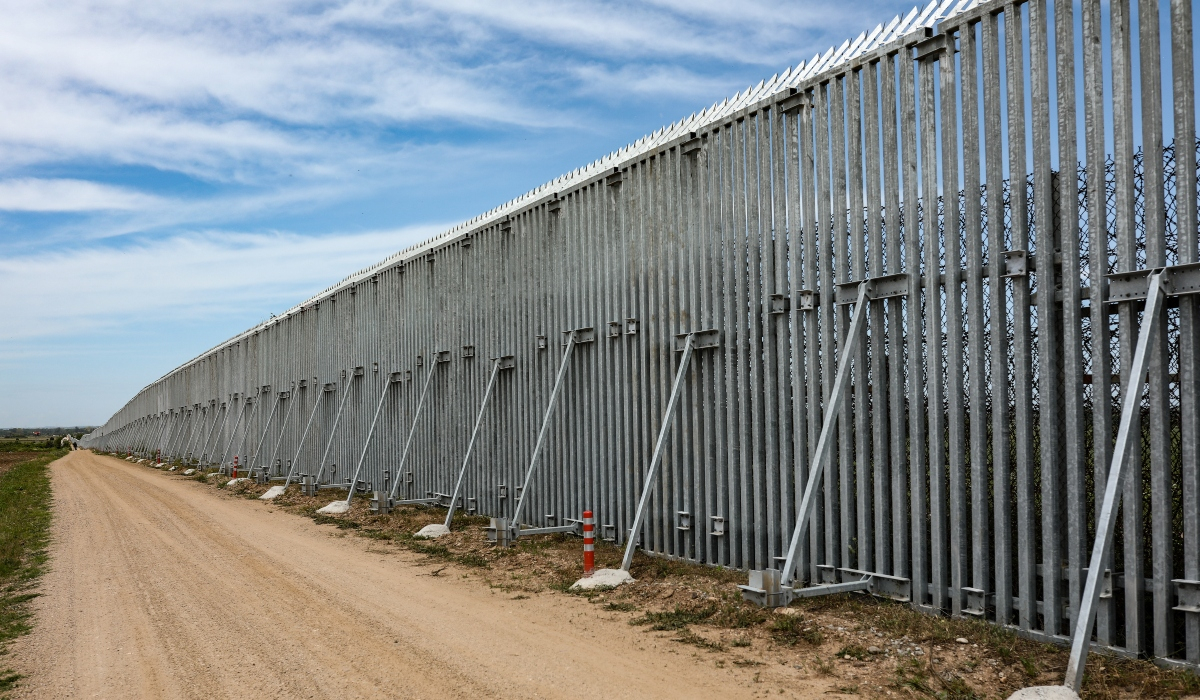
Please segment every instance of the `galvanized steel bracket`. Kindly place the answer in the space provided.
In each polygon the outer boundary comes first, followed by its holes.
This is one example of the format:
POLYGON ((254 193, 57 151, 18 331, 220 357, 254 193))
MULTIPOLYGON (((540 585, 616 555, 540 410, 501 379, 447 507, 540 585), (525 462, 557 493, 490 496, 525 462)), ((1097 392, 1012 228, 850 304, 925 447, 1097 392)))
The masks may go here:
POLYGON ((790 309, 790 300, 788 296, 783 294, 771 294, 769 300, 768 313, 773 314, 786 314, 790 309))
POLYGON ((813 290, 803 289, 798 292, 798 297, 799 309, 802 311, 810 311, 815 310, 819 302, 818 294, 813 290))
POLYGON ((1175 579, 1171 581, 1175 586, 1178 603, 1173 610, 1189 613, 1200 613, 1200 581, 1181 579, 1175 579))
POLYGON ((490 519, 490 526, 485 529, 489 541, 494 543, 500 547, 506 547, 510 545, 515 537, 506 518, 496 518, 494 517, 490 519))
POLYGON ((323 385, 323 392, 334 392, 337 388, 337 382, 328 382, 323 385))
POLYGON ((692 350, 699 350, 716 348, 720 346, 720 334, 718 330, 714 329, 678 334, 674 336, 674 352, 683 352, 688 336, 692 336, 692 350))
POLYGON ((515 357, 512 355, 503 355, 498 357, 490 357, 489 359, 493 361, 499 360, 499 370, 507 370, 515 368, 515 357))
POLYGON ((915 48, 916 52, 915 58, 919 61, 929 58, 938 58, 942 52, 949 50, 953 51, 955 47, 953 37, 947 34, 938 34, 918 43, 915 48))
POLYGON ((1003 252, 1004 273, 1000 276, 1003 278, 1017 278, 1027 276, 1030 267, 1028 251, 1022 250, 1010 250, 1003 252))
POLYGON ((866 592, 874 596, 905 602, 911 602, 911 581, 905 578, 846 568, 839 568, 825 565, 820 567, 822 578, 829 582, 800 589, 782 585, 782 571, 778 569, 754 570, 750 572, 748 584, 739 586, 744 599, 764 607, 782 607, 796 599, 859 591, 866 592))
POLYGON ((910 276, 906 273, 900 273, 835 284, 835 294, 836 304, 841 305, 852 304, 857 301, 859 291, 862 285, 866 284, 866 298, 871 301, 889 298, 909 296, 910 290, 910 276))
POLYGON ((791 94, 781 99, 777 103, 777 109, 784 114, 794 112, 810 104, 807 93, 797 91, 797 88, 791 88, 791 94))
POLYGON ((1200 294, 1200 263, 1191 263, 1155 269, 1147 269, 1116 273, 1106 276, 1109 282, 1109 292, 1108 299, 1109 303, 1145 299, 1147 295, 1149 276, 1156 271, 1161 271, 1162 275, 1163 292, 1169 297, 1200 294))
POLYGON ((782 572, 777 569, 750 570, 748 584, 738 586, 744 599, 760 606, 769 608, 786 607, 792 600, 793 589, 781 585, 782 572))
POLYGON ((962 590, 967 595, 967 605, 962 609, 963 614, 976 617, 982 617, 986 614, 987 598, 987 594, 985 590, 967 587, 963 587, 962 590))
POLYGON ((564 339, 561 345, 564 346, 567 344, 567 338, 564 336, 572 336, 574 344, 590 343, 596 341, 596 335, 594 327, 586 327, 563 331, 564 339))

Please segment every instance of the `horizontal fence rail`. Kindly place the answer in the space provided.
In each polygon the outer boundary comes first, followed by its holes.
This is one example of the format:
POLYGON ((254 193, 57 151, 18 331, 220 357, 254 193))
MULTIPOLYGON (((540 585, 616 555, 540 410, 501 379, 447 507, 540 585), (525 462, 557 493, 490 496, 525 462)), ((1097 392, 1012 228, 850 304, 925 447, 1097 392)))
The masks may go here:
POLYGON ((792 561, 796 587, 861 581, 928 612, 980 617, 1043 640, 1067 643, 1079 611, 1124 396, 1137 391, 1115 529, 1103 566, 1092 644, 1117 653, 1200 670, 1200 459, 1197 162, 1192 4, 1190 0, 1032 0, 1012 2, 934 2, 368 269, 201 355, 145 388, 82 444, 88 447, 208 464, 265 466, 270 475, 354 486, 508 519, 522 501, 521 524, 548 529, 592 509, 599 536, 620 545, 634 537, 647 552, 704 564, 762 570, 782 569, 828 405, 839 405, 812 510, 792 561), (639 532, 630 533, 659 433, 665 441, 639 532), (1151 320, 1162 331, 1148 335, 1144 376, 1130 376, 1139 329, 1151 320), (1163 301, 1144 314, 1149 271, 1162 269, 1163 301), (711 343, 690 357, 673 396, 682 348, 706 330, 711 343), (832 399, 841 356, 846 358, 840 405, 832 399))

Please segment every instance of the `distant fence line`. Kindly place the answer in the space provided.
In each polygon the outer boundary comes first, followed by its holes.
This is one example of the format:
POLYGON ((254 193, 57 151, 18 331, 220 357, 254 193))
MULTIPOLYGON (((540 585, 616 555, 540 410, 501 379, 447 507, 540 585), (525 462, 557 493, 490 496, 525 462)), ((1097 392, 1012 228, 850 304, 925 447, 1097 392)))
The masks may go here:
POLYGON ((496 379, 458 501, 467 511, 510 519, 523 496, 522 523, 549 528, 593 509, 601 538, 626 542, 686 341, 692 353, 640 537, 648 552, 750 570, 781 568, 844 349, 850 364, 845 396, 811 523, 793 561, 800 582, 825 585, 870 574, 889 581, 891 594, 927 611, 981 617, 1048 641, 1068 642, 1078 612, 1126 393, 1138 392, 1121 511, 1096 608, 1095 644, 1118 653, 1200 670, 1200 349, 1196 129, 1191 1, 1140 2, 1136 22, 1128 0, 947 1, 914 12, 371 268, 196 358, 151 384, 83 442, 84 446, 211 463, 247 462, 344 483, 362 460, 361 487, 448 503, 489 379, 496 379), (1163 279, 1163 297, 1144 356, 1148 387, 1130 373, 1152 281, 1163 279), (562 385, 526 495, 521 491, 563 361, 562 385), (850 342, 852 311, 864 304, 862 341, 850 342))

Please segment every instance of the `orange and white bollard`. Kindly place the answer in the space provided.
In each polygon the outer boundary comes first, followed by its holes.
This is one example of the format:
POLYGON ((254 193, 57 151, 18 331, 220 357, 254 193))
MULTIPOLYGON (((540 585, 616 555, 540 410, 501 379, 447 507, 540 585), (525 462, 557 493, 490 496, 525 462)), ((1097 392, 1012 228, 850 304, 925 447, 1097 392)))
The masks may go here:
POLYGON ((588 510, 583 513, 584 563, 584 577, 591 577, 595 570, 594 553, 594 520, 592 511, 588 510))
POLYGON ((232 478, 238 478, 238 457, 239 456, 235 455, 232 471, 232 478))

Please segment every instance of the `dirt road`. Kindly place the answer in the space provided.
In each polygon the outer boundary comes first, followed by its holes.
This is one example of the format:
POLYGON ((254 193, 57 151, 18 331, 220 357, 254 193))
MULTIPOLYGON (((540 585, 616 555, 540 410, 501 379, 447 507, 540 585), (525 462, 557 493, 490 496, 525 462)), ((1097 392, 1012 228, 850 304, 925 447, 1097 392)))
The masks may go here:
POLYGON ((751 697, 765 693, 781 697, 829 697, 825 682, 795 681, 793 670, 777 663, 751 668, 717 668, 712 659, 688 647, 629 626, 622 616, 604 613, 584 600, 558 594, 515 600, 452 566, 435 577, 418 556, 288 514, 268 504, 227 497, 194 483, 111 458, 76 450, 51 466, 55 500, 51 570, 44 579, 33 633, 17 643, 9 663, 26 677, 16 697, 288 698, 751 697))

